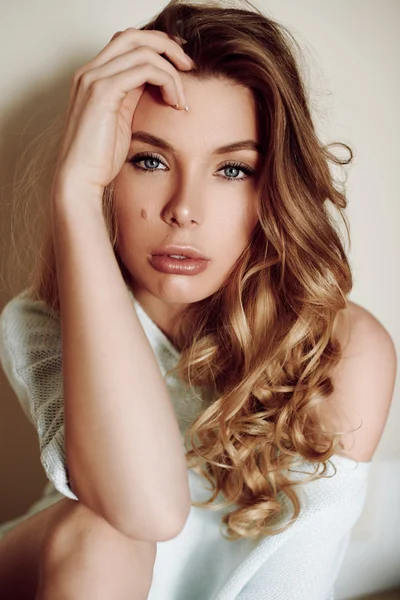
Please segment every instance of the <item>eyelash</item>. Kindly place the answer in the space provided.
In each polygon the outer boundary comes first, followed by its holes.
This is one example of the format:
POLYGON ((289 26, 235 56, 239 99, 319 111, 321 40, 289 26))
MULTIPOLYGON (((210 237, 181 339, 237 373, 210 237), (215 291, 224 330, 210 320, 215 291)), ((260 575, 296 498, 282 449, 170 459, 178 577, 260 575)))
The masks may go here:
MULTIPOLYGON (((148 169, 138 166, 138 163, 147 158, 152 158, 158 161, 165 166, 165 165, 158 156, 152 153, 148 152, 149 153, 143 153, 136 155, 127 161, 130 163, 137 169, 145 173, 149 173, 159 171, 159 169, 148 169)), ((249 177, 254 174, 254 170, 248 167, 241 163, 235 162, 229 162, 221 166, 219 170, 223 170, 229 167, 232 167, 240 170, 244 172, 247 176, 242 178, 230 177, 223 177, 229 181, 245 181, 249 177)))

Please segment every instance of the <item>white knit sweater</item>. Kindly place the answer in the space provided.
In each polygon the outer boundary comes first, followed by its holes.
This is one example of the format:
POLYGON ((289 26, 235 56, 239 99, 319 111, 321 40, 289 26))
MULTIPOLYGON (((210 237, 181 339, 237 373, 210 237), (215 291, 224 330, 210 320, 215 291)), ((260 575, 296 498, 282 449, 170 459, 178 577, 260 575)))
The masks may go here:
MULTIPOLYGON (((148 600, 333 600, 335 581, 344 558, 352 529, 361 514, 365 500, 371 462, 358 462, 336 455, 332 459, 337 472, 328 463, 328 477, 295 486, 303 506, 298 520, 284 532, 257 542, 245 539, 226 541, 221 534, 221 515, 232 508, 213 511, 192 507, 184 528, 174 539, 158 543, 153 579, 148 600)), ((32 301, 25 290, 7 304, 0 315, 0 360, 4 371, 26 415, 37 430, 42 464, 50 482, 43 497, 26 515, 0 526, 0 533, 11 528, 27 516, 44 508, 65 496, 77 500, 69 486, 64 447, 61 329, 58 315, 42 302, 32 301)), ((182 435, 205 404, 198 389, 193 390, 174 377, 165 378, 182 435)), ((141 323, 154 352, 163 376, 177 361, 180 355, 164 334, 150 318, 127 288, 141 323)), ((210 496, 207 480, 188 469, 192 500, 202 500, 210 496)), ((290 476, 299 480, 316 467, 304 461, 290 476)), ((292 506, 281 492, 279 497, 284 507, 281 524, 292 514, 292 506)), ((224 497, 220 494, 217 501, 224 497)))

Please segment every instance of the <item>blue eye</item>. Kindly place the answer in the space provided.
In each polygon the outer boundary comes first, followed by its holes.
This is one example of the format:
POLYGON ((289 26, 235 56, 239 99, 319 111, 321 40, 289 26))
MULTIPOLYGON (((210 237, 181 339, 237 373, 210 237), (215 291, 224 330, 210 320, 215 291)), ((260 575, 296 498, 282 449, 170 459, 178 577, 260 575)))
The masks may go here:
POLYGON ((149 172, 154 171, 160 169, 146 168, 145 168, 137 166, 139 162, 146 161, 144 160, 150 159, 154 162, 162 163, 161 162, 161 161, 157 156, 150 153, 142 153, 142 154, 135 155, 137 156, 131 158, 128 162, 132 163, 134 167, 139 169, 145 172, 149 172))
MULTIPOLYGON (((158 156, 149 152, 136 155, 127 161, 130 163, 137 169, 145 173, 149 173, 157 171, 164 171, 168 169, 158 169, 157 166, 154 168, 150 167, 150 168, 138 166, 140 162, 144 162, 147 160, 152 161, 154 167, 154 163, 164 164, 158 156)), ((249 177, 254 174, 254 170, 241 163, 235 162, 228 162, 223 165, 218 171, 232 169, 235 171, 241 171, 245 173, 246 177, 223 177, 229 181, 244 181, 249 177)))
POLYGON ((247 177, 251 176, 254 172, 254 170, 246 166, 241 163, 232 162, 230 163, 226 163, 219 169, 222 170, 232 169, 236 171, 241 171, 246 174, 246 177, 239 178, 237 177, 229 177, 226 179, 233 180, 237 180, 239 181, 247 179, 247 177))

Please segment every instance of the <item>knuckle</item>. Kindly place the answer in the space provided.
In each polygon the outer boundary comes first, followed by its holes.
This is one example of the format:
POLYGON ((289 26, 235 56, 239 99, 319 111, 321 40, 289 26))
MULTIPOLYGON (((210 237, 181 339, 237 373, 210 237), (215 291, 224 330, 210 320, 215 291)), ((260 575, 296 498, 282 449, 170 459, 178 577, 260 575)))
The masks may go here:
POLYGON ((141 45, 141 46, 133 50, 134 53, 138 53, 149 59, 153 57, 154 57, 155 53, 153 49, 150 46, 146 45, 141 45))
POLYGON ((147 72, 150 75, 154 77, 154 76, 158 75, 161 69, 154 64, 150 63, 145 63, 147 64, 143 64, 138 67, 139 68, 143 71, 147 72))
POLYGON ((170 72, 171 78, 178 88, 179 87, 183 88, 182 80, 178 72, 174 67, 170 72))
POLYGON ((113 36, 112 35, 111 41, 115 39, 117 37, 123 32, 121 31, 116 32, 113 36))
POLYGON ((165 32, 158 30, 151 30, 151 32, 161 37, 166 41, 172 40, 171 39, 171 37, 165 32))
POLYGON ((72 78, 73 84, 78 85, 83 74, 84 74, 84 71, 81 66, 80 68, 75 71, 72 78))
POLYGON ((109 86, 107 79, 102 79, 92 80, 89 74, 88 76, 84 76, 84 87, 88 89, 90 94, 96 96, 103 95, 109 86))
POLYGON ((161 69, 160 69, 162 76, 165 80, 165 84, 169 85, 173 85, 177 84, 177 80, 175 74, 167 68, 163 68, 161 69))

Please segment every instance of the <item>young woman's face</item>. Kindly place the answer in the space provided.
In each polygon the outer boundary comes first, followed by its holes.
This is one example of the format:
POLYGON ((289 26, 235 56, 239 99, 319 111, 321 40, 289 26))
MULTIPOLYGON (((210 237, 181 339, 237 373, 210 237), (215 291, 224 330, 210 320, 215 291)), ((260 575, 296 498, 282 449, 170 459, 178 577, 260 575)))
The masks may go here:
POLYGON ((118 221, 118 251, 131 276, 131 290, 146 312, 167 331, 173 319, 185 305, 202 300, 218 290, 242 252, 248 244, 258 220, 255 184, 261 156, 255 149, 230 150, 223 153, 216 152, 222 145, 251 140, 258 144, 255 107, 252 93, 246 88, 224 80, 212 79, 197 81, 181 72, 189 108, 188 112, 172 108, 164 102, 158 88, 147 86, 137 106, 132 123, 132 142, 127 160, 116 179, 116 217, 118 221), (159 270, 151 263, 151 255, 160 247, 168 244, 195 246, 208 260, 206 269, 194 275, 166 273, 159 270), (139 137, 145 132, 147 136, 155 136, 170 145, 171 149, 159 146, 155 140, 145 141, 139 137), (226 163, 241 163, 237 168, 226 163), (255 171, 248 175, 242 168, 255 171), (150 152, 150 157, 139 156, 150 152))

